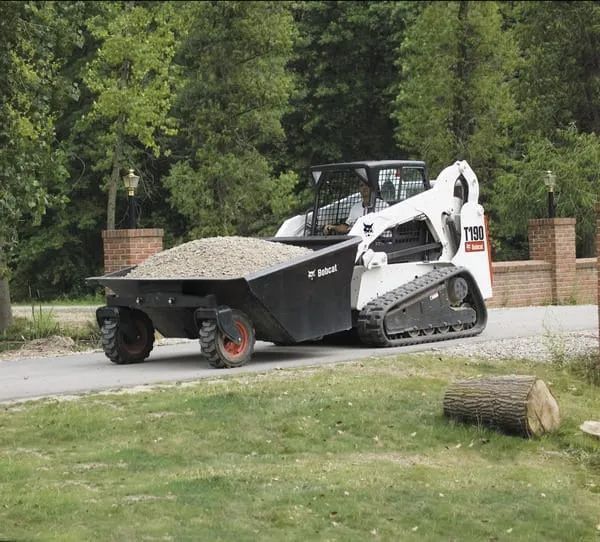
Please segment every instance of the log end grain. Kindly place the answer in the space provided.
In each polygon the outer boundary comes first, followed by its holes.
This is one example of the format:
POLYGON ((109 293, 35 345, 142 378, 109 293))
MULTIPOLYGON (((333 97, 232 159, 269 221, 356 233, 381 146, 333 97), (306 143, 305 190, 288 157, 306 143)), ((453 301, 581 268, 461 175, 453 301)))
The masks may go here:
POLYGON ((543 381, 538 379, 533 385, 529 393, 527 400, 527 425, 528 429, 532 434, 537 436, 555 431, 560 427, 560 416, 558 403, 549 389, 543 381))

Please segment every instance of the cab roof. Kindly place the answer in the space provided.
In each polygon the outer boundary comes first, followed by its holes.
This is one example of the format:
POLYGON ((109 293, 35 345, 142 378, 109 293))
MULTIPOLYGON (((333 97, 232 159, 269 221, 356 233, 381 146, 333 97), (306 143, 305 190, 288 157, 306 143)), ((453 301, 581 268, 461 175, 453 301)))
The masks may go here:
POLYGON ((364 167, 368 169, 391 169, 401 167, 425 167, 425 161, 407 160, 381 160, 379 161, 360 161, 348 162, 334 163, 311 166, 310 171, 319 171, 339 169, 353 169, 357 167, 364 167))
POLYGON ((404 167, 417 167, 426 169, 425 161, 407 160, 381 160, 379 161, 361 161, 334 163, 318 165, 310 167, 311 176, 315 185, 318 185, 323 172, 349 170, 353 171, 363 180, 373 187, 378 187, 378 181, 379 171, 389 169, 400 169, 404 167))

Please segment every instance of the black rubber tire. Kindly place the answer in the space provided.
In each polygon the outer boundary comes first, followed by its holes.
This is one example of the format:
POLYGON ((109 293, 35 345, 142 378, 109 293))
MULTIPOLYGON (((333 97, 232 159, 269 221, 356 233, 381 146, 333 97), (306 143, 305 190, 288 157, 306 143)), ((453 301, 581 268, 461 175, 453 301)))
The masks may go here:
POLYGON ((154 327, 149 317, 144 313, 140 311, 132 311, 130 317, 137 330, 137 336, 134 342, 128 340, 120 328, 116 320, 105 320, 101 328, 101 341, 106 356, 115 364, 127 364, 140 362, 147 358, 152 350, 154 345, 154 327))
POLYGON ((202 322, 199 332, 199 340, 202 352, 212 366, 216 368, 229 368, 240 367, 250 360, 253 352, 255 340, 255 331, 249 318, 243 312, 233 309, 232 314, 234 322, 239 331, 242 335, 242 341, 241 345, 237 345, 222 333, 215 320, 206 320, 202 322))
POLYGON ((216 351, 216 339, 218 331, 216 321, 212 320, 203 320, 199 332, 199 340, 202 354, 204 355, 212 366, 216 368, 224 368, 225 366, 219 357, 216 351))

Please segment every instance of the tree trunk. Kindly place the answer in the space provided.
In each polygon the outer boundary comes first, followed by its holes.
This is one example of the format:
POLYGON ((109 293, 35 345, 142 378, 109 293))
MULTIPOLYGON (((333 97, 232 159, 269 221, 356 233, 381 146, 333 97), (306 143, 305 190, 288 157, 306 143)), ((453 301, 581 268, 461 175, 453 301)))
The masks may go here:
POLYGON ((468 88, 469 83, 468 79, 472 76, 468 72, 467 66, 468 62, 468 52, 467 41, 470 37, 468 25, 468 21, 469 3, 465 0, 461 0, 458 9, 458 54, 456 62, 454 66, 454 73, 457 80, 458 88, 453 89, 452 133, 455 140, 454 151, 462 155, 468 144, 470 125, 468 121, 467 98, 462 90, 468 88))
POLYGON ((448 387, 443 401, 444 415, 463 421, 491 426, 501 429, 508 433, 530 436, 537 436, 556 430, 560 424, 559 409, 557 402, 543 381, 533 376, 510 375, 476 380, 466 380, 455 382, 448 387))
POLYGON ((2 249, 0 247, 0 332, 4 331, 6 328, 12 324, 12 311, 10 305, 10 291, 8 285, 8 279, 4 277, 2 249))
POLYGON ((113 157, 113 165, 109 181, 108 188, 107 215, 107 230, 111 230, 115 229, 116 219, 116 200, 119 178, 120 169, 119 162, 120 161, 117 149, 116 148, 113 157))
MULTIPOLYGON (((116 219, 116 200, 118 187, 120 180, 121 163, 123 156, 124 127, 126 121, 125 114, 121 113, 117 119, 116 128, 116 141, 113 149, 112 166, 111 174, 108 185, 107 218, 107 230, 115 229, 116 219)), ((126 88, 129 80, 131 66, 129 60, 125 60, 122 65, 119 81, 119 88, 122 89, 126 88)))

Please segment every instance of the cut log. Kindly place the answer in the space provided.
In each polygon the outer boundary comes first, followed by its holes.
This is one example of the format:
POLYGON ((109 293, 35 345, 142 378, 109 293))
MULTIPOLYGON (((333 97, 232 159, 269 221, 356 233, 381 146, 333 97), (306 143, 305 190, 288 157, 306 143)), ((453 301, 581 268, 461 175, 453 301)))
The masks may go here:
POLYGON ((534 376, 508 375, 507 376, 462 380, 451 384, 446 391, 443 402, 444 415, 465 422, 480 424, 497 428, 509 433, 527 436, 538 436, 555 430, 559 427, 560 419, 558 403, 544 382, 534 376))

